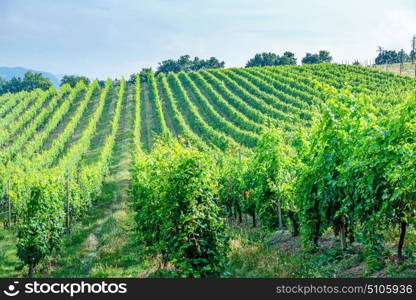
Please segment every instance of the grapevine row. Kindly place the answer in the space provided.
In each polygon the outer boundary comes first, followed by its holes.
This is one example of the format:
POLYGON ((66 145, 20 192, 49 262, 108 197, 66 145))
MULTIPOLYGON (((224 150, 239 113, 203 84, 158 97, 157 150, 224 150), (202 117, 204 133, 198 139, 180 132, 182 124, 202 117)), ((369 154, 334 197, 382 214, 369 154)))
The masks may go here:
MULTIPOLYGON (((190 141, 193 145, 197 145, 201 149, 207 149, 207 146, 198 135, 194 134, 187 124, 183 117, 179 111, 177 105, 176 100, 173 95, 171 88, 170 88, 166 77, 163 73, 157 77, 160 82, 161 86, 161 90, 164 95, 163 99, 166 105, 166 113, 170 115, 173 121, 175 129, 176 134, 182 138, 190 141)), ((211 147, 216 147, 211 144, 211 147)))
POLYGON ((16 116, 19 115, 19 119, 13 122, 9 120, 7 121, 8 125, 5 129, 0 129, 0 146, 4 145, 10 138, 13 135, 24 127, 28 122, 34 118, 34 117, 39 111, 48 99, 56 95, 57 93, 55 89, 51 89, 41 94, 37 99, 35 103, 28 109, 23 113, 19 111, 16 116))
POLYGON ((168 74, 168 80, 169 84, 173 92, 181 111, 183 116, 186 116, 186 119, 193 131, 205 139, 217 146, 219 149, 224 150, 233 145, 238 145, 235 141, 214 129, 206 123, 199 113, 199 112, 195 105, 192 103, 178 78, 176 74, 168 74))
POLYGON ((247 118, 246 115, 248 113, 253 113, 253 111, 248 108, 246 104, 239 99, 234 97, 227 97, 227 102, 222 96, 222 95, 215 90, 215 85, 220 86, 216 80, 211 78, 206 79, 201 76, 202 72, 200 73, 193 72, 189 73, 190 77, 194 82, 206 96, 206 98, 212 102, 212 106, 217 109, 217 111, 221 112, 222 116, 240 128, 247 131, 251 131, 254 133, 259 134, 264 127, 258 123, 262 124, 262 120, 259 118, 257 123, 247 118))
POLYGON ((191 97, 198 106, 201 113, 206 121, 214 128, 219 131, 223 132, 237 141, 243 145, 247 147, 254 147, 258 139, 256 135, 251 132, 244 131, 237 127, 232 123, 223 118, 211 105, 206 97, 199 89, 186 73, 179 73, 179 77, 182 83, 192 95, 191 97))

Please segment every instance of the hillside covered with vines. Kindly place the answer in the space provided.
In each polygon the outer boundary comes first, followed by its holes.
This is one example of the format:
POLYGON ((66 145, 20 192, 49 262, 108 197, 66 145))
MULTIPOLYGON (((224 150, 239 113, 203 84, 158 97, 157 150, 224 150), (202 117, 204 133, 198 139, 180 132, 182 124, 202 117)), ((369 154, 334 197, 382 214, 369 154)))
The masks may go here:
POLYGON ((22 263, 27 276, 35 276, 37 268, 57 255, 71 235, 73 227, 81 223, 93 209, 100 206, 104 196, 110 194, 125 201, 134 222, 135 242, 143 247, 142 254, 162 260, 162 266, 177 277, 218 277, 229 276, 235 226, 244 231, 262 227, 266 232, 286 231, 299 238, 303 253, 316 253, 321 247, 320 241, 331 233, 335 242, 334 247, 342 252, 359 251, 369 273, 383 268, 387 256, 396 260, 398 264, 413 262, 413 246, 416 203, 415 166, 416 162, 415 79, 361 67, 330 64, 317 65, 216 69, 155 75, 151 72, 137 74, 134 81, 108 79, 102 87, 96 80, 89 85, 80 82, 74 87, 65 84, 59 89, 40 90, 1 95, 0 103, 0 230, 14 258, 22 263), (120 173, 126 181, 117 181, 109 191, 108 180, 120 173), (396 254, 387 254, 391 240, 395 240, 396 254), (397 236, 386 238, 386 233, 397 229, 397 236))

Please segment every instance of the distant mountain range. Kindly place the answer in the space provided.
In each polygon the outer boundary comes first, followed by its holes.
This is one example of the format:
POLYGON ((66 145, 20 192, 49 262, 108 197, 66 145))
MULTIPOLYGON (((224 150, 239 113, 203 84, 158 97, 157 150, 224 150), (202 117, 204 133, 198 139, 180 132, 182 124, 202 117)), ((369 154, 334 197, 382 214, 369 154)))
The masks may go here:
POLYGON ((0 77, 2 77, 6 80, 9 80, 14 77, 20 77, 22 78, 27 71, 30 71, 36 73, 42 73, 42 75, 49 79, 56 88, 60 85, 60 81, 62 77, 62 76, 52 74, 52 73, 41 71, 19 67, 1 67, 0 65, 0 77))

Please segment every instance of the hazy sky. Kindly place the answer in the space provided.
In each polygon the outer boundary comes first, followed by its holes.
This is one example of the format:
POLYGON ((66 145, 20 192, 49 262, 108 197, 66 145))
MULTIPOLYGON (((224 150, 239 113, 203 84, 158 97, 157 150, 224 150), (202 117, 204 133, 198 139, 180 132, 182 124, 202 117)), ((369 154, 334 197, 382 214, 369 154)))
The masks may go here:
POLYGON ((329 50, 336 61, 357 59, 364 60, 375 57, 377 45, 397 49, 402 48, 409 49, 411 36, 416 33, 416 0, 410 0, 264 0, 53 0, 0 0, 0 66, 19 66, 62 74, 80 74, 98 78, 127 76, 143 67, 156 66, 159 61, 187 54, 204 58, 215 56, 225 61, 227 67, 242 66, 256 53, 266 51, 281 53, 287 50, 295 52, 299 62, 306 52, 315 52, 321 49, 329 50))

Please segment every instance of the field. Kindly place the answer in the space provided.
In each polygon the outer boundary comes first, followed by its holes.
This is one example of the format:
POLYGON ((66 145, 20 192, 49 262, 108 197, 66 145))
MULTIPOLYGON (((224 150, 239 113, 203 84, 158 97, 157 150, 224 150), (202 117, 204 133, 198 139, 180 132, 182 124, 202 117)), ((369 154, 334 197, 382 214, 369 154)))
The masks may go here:
MULTIPOLYGON (((396 64, 382 65, 375 65, 374 67, 378 70, 392 72, 400 75, 400 63, 394 63, 396 64)), ((415 65, 411 63, 405 63, 403 64, 402 75, 404 76, 415 77, 415 65)))
MULTIPOLYGON (((378 101, 375 115, 384 114, 404 95, 415 87, 415 79, 367 68, 330 64, 321 65, 213 70, 137 76, 135 82, 108 79, 103 87, 96 82, 90 85, 64 86, 58 90, 24 92, 0 96, 0 193, 1 197, 0 212, 0 277, 27 276, 66 277, 161 277, 177 276, 171 262, 158 255, 150 255, 138 236, 137 223, 143 218, 136 204, 137 198, 147 186, 137 183, 140 166, 153 159, 161 164, 160 174, 165 174, 163 159, 151 153, 161 138, 172 139, 179 138, 182 144, 195 146, 189 156, 199 151, 209 164, 211 159, 219 163, 231 156, 240 162, 251 158, 268 128, 275 127, 287 136, 309 130, 333 93, 344 92, 348 97, 364 95, 378 101)), ((259 226, 252 228, 255 217, 249 210, 241 212, 227 206, 225 231, 229 237, 225 271, 221 276, 251 277, 292 277, 415 276, 414 258, 409 258, 405 264, 397 265, 391 252, 396 246, 397 227, 391 226, 384 231, 387 253, 383 257, 383 266, 368 272, 359 243, 344 253, 340 250, 333 226, 325 229, 321 237, 322 249, 312 254, 303 254, 300 237, 291 237, 288 230, 289 222, 279 220, 279 230, 259 226)), ((416 237, 414 228, 409 227, 406 244, 410 250, 416 237)), ((199 277, 193 273, 180 273, 184 277, 199 277)), ((149 208, 149 219, 155 211, 149 208)), ((178 150, 178 158, 183 150, 178 150)))

